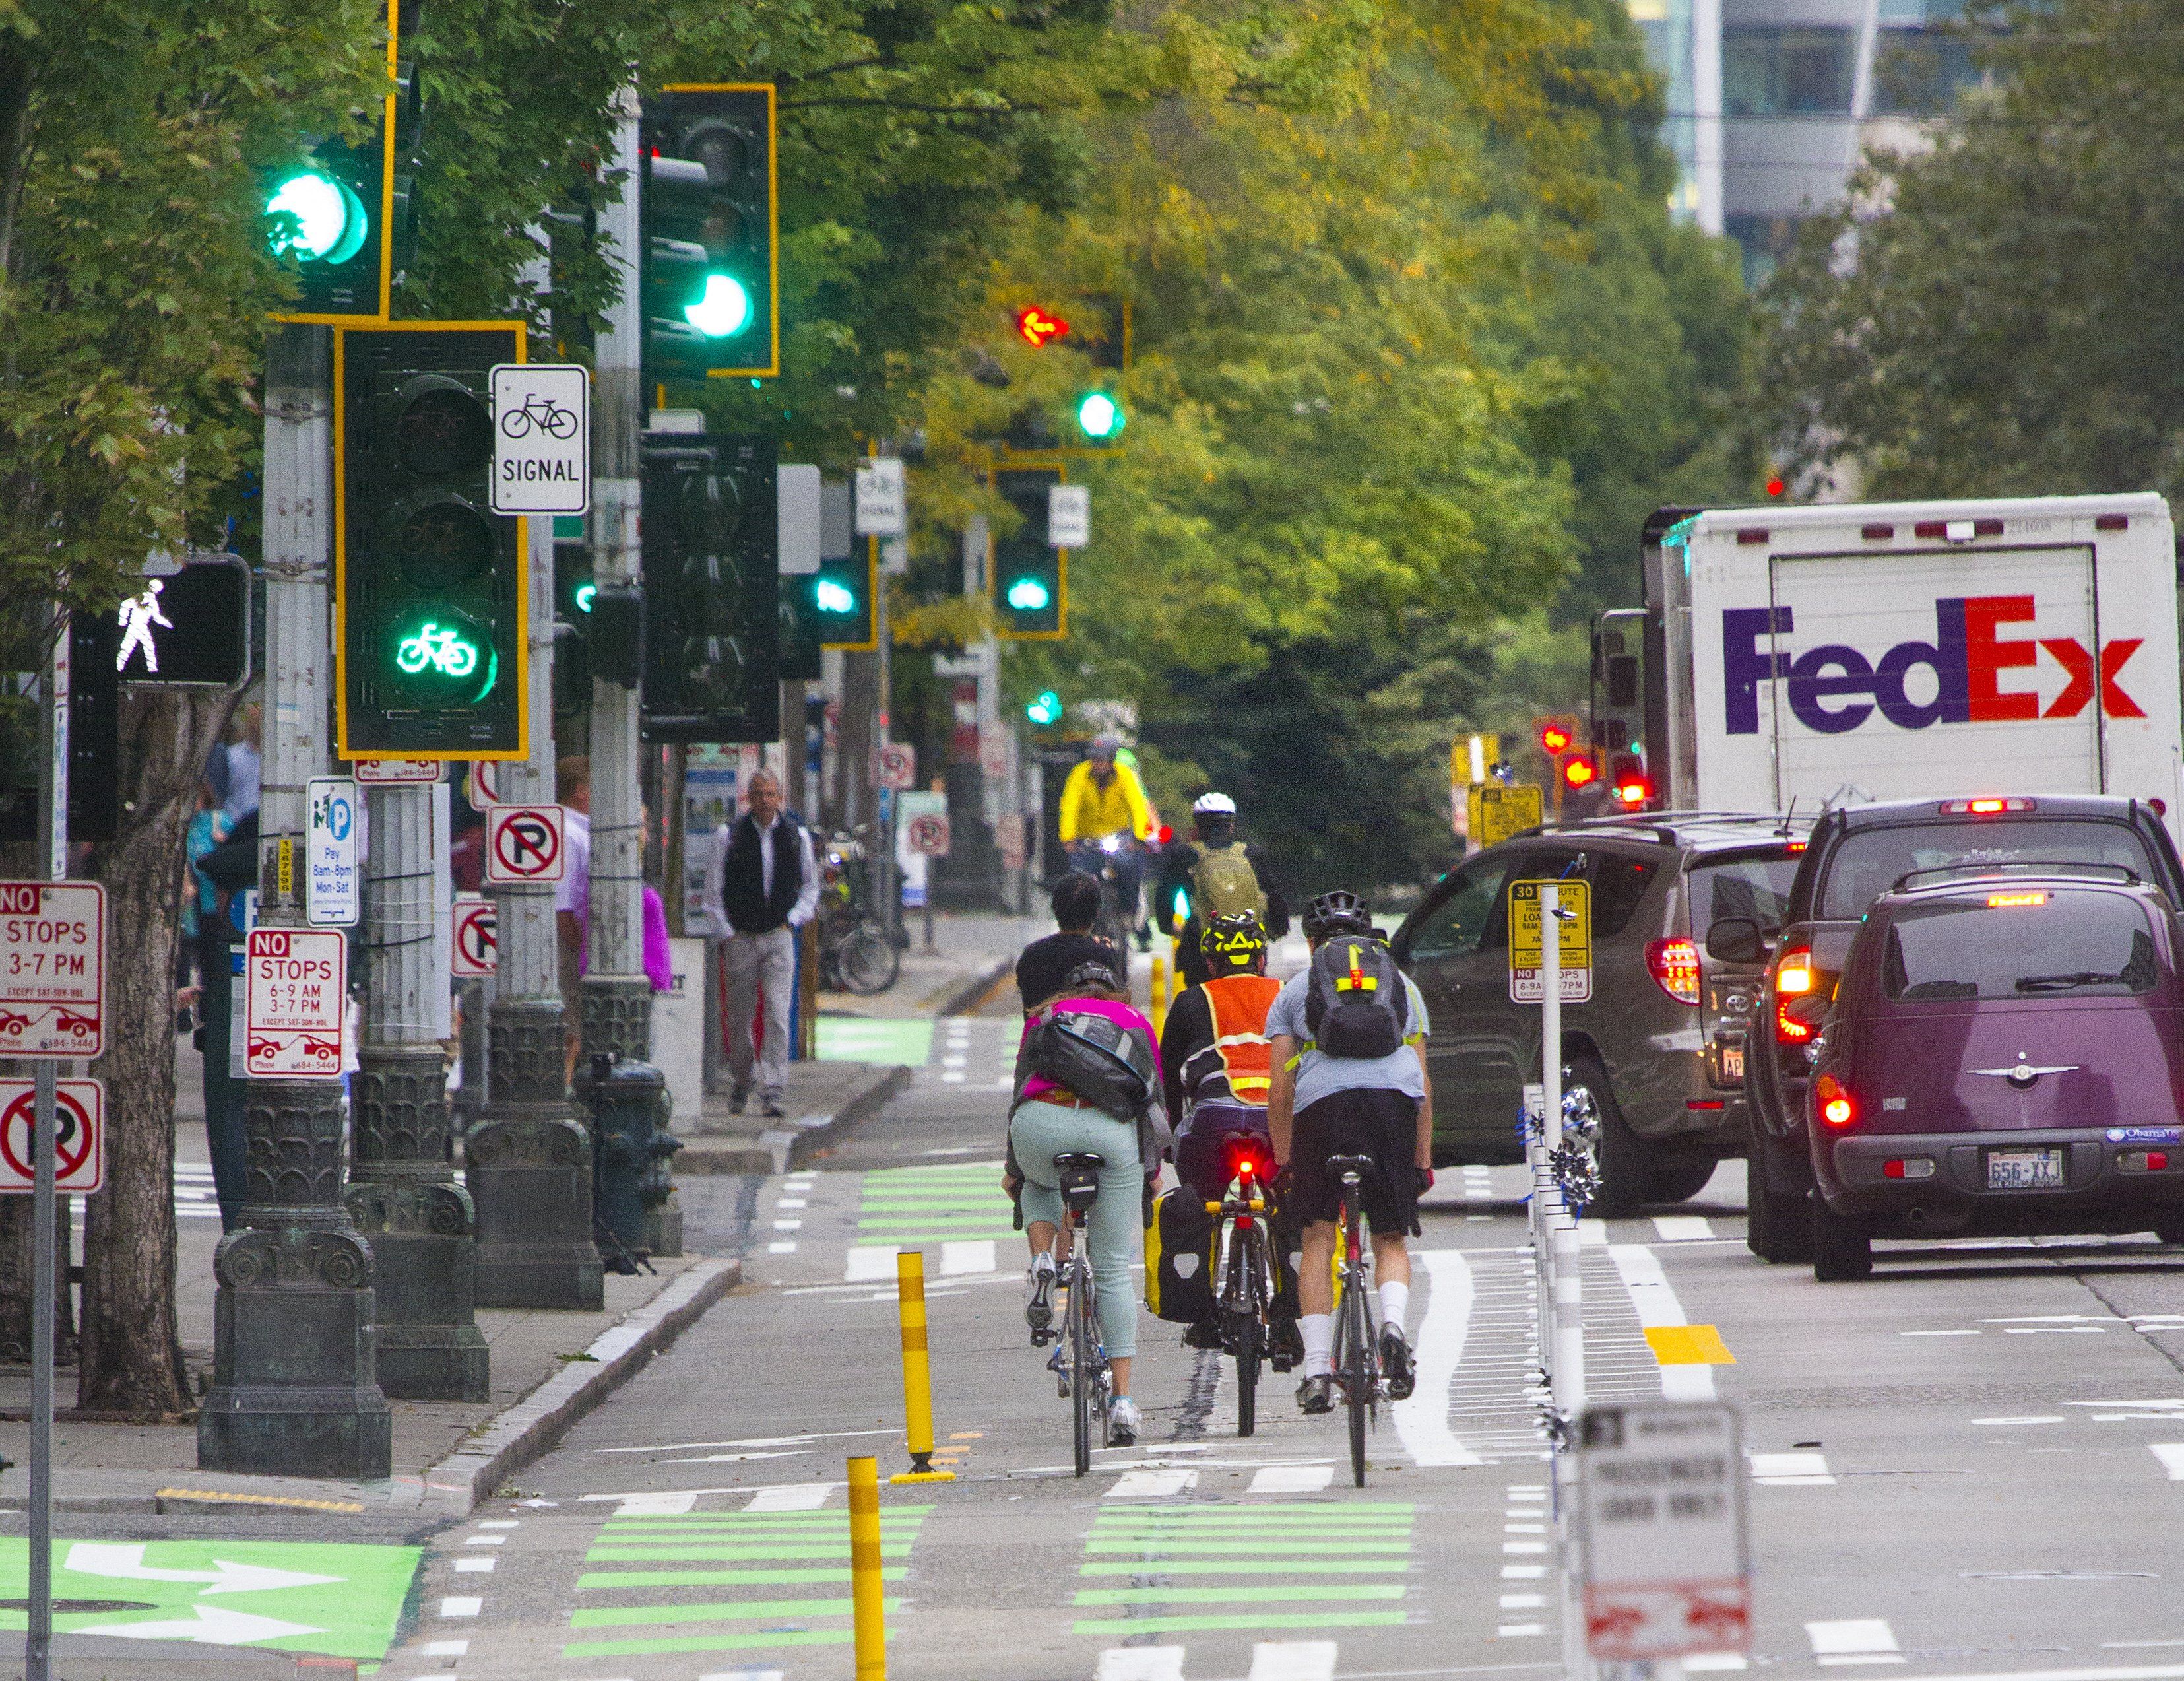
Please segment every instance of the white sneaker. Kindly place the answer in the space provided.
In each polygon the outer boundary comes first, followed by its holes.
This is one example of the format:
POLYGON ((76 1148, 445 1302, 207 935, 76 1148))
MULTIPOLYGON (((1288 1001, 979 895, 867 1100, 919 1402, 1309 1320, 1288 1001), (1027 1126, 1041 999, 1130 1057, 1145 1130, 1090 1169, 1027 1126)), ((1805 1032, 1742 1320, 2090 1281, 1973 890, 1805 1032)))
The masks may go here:
POLYGON ((1109 1410, 1109 1446, 1128 1446, 1135 1443, 1142 1427, 1142 1418, 1137 1405, 1128 1397, 1118 1397, 1112 1401, 1109 1410))
POLYGON ((1041 1252, 1028 1268, 1024 1292, 1024 1315, 1028 1326, 1035 1332, 1045 1332, 1053 1323, 1052 1296, 1057 1276, 1051 1253, 1041 1252))

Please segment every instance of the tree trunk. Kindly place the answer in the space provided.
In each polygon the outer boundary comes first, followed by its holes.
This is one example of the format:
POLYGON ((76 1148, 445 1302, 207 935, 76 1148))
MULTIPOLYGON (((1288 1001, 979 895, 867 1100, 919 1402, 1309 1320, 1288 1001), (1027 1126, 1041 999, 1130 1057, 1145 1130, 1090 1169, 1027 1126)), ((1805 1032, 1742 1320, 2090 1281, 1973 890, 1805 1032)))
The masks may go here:
POLYGON ((94 873, 107 890, 109 1031, 106 1053, 92 1069, 106 1084, 109 1137, 107 1189, 88 1200, 77 1405, 83 1410, 154 1418, 184 1412, 192 1405, 179 1340, 176 1308, 176 1230, 173 1206, 176 964, 185 836, 203 762, 234 703, 231 695, 198 696, 185 690, 148 687, 125 695, 121 733, 121 820, 116 841, 98 848, 94 873))

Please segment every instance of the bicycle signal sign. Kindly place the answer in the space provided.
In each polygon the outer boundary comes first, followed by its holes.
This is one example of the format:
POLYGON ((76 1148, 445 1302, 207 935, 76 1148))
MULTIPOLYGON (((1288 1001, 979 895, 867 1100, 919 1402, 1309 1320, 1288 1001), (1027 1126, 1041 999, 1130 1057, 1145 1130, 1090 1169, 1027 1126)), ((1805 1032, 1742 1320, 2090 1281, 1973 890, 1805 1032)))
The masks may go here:
POLYGON ((499 515, 577 515, 588 512, 590 498, 589 387, 588 371, 580 365, 500 364, 491 368, 495 450, 492 483, 492 507, 499 515))
POLYGON ((485 881, 493 885, 519 885, 561 881, 566 870, 564 810, 558 805, 535 806, 494 805, 488 807, 485 881))
MULTIPOLYGON (((64 1194, 90 1194, 103 1188, 105 1164, 103 1082, 96 1080, 64 1080, 57 1081, 55 1119, 56 1190, 64 1194)), ((0 1194, 29 1192, 34 1188, 35 1171, 32 1148, 36 1082, 26 1079, 0 1080, 0 1194)))

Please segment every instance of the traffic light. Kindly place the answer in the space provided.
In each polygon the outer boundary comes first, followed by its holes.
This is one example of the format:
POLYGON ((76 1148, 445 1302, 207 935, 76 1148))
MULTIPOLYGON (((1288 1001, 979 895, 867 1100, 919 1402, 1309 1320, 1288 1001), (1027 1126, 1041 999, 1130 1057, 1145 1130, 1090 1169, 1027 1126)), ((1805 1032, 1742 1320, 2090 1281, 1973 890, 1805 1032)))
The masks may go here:
POLYGON ((1581 757, 1568 758, 1563 765, 1561 773, 1564 784, 1573 792, 1586 789, 1598 780, 1598 772, 1590 760, 1581 757))
POLYGON ((241 687, 251 677, 251 579, 248 563, 238 557, 192 562, 170 573, 139 578, 132 593, 124 598, 115 618, 119 639, 114 663, 120 679, 127 683, 222 688, 241 687))
POLYGON ((1056 690, 1044 690, 1027 704, 1025 708, 1027 718, 1032 723, 1043 727, 1050 726, 1061 721, 1064 714, 1063 703, 1056 690))
POLYGON ((1015 318, 1018 334, 1034 349, 1067 337, 1070 332, 1070 323, 1056 314, 1037 304, 1029 304, 1017 311, 1015 318))
POLYGON ((526 331, 521 322, 461 327, 423 323, 349 328, 336 336, 337 432, 336 611, 337 752, 342 757, 521 758, 527 750, 524 697, 527 661, 526 568, 515 519, 491 512, 493 422, 490 407, 490 367, 521 360, 526 331))
POLYGON ((771 376, 779 371, 779 343, 775 90, 771 84, 671 85, 645 103, 642 122, 640 204, 645 371, 651 381, 722 375, 771 376))
POLYGON ((331 136, 313 140, 294 161, 265 176, 263 206, 269 248, 297 276, 300 296, 282 320, 348 321, 386 319, 390 314, 393 276, 415 260, 417 201, 415 188, 421 136, 421 105, 414 65, 400 56, 401 43, 416 29, 416 0, 397 0, 388 8, 393 86, 369 117, 366 136, 354 145, 331 136))
MULTIPOLYGON (((116 660, 120 634, 114 614, 79 612, 70 616, 69 780, 68 827, 71 841, 110 841, 116 837, 120 807, 120 689, 116 660)), ((38 840, 41 679, 47 647, 39 626, 20 618, 0 625, 0 843, 38 840)))
POLYGON ((647 442, 644 453, 642 523, 644 535, 644 662, 642 734, 649 741, 715 743, 772 741, 779 736, 777 519, 776 500, 777 439, 770 434, 674 434, 647 442))
POLYGON ((1575 733, 1572 727, 1560 720, 1546 720, 1539 726, 1538 736, 1542 751, 1551 758, 1558 758, 1569 750, 1574 740, 1575 733))
POLYGON ((876 556, 871 539, 856 539, 849 557, 823 560, 818 571, 796 579, 798 588, 807 593, 822 647, 866 652, 878 648, 874 604, 878 584, 876 556))
POLYGON ((1087 443, 1103 445, 1112 444, 1118 440, 1127 424, 1127 416, 1118 399, 1108 391, 1095 388, 1080 394, 1074 410, 1077 427, 1087 443))
POLYGON ((1032 468, 997 472, 994 488, 1022 517, 1016 531, 996 539, 991 578, 1000 635, 1017 639, 1056 639, 1067 634, 1066 552, 1052 546, 1048 539, 1048 488, 1061 477, 1057 469, 1032 468))
MULTIPOLYGON (((560 537, 558 531, 554 550, 556 621, 571 628, 567 634, 557 633, 553 665, 554 710, 558 717, 575 713, 588 704, 592 695, 589 653, 593 605, 598 593, 590 550, 579 535, 560 537)), ((581 533, 582 517, 560 517, 557 528, 566 520, 581 533)))

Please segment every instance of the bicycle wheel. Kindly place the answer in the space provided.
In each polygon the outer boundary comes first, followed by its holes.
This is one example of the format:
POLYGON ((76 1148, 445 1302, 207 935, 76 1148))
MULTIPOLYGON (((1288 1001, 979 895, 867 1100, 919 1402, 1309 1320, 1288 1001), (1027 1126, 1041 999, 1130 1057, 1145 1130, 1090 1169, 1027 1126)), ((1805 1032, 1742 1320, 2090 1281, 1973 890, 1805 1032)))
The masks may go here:
POLYGON ((1340 1371, 1347 1413, 1354 1486, 1365 1487, 1367 1411, 1371 1399, 1373 1380, 1362 1289, 1354 1286, 1346 1290, 1338 1340, 1340 1352, 1340 1371))
POLYGON ((861 923, 846 935, 838 950, 837 961, 846 990, 857 996, 870 996, 887 990, 895 984, 900 974, 900 953, 877 924, 868 921, 861 923))
POLYGON ((1072 1277, 1070 1293, 1069 1324, 1072 1369, 1072 1398, 1075 1475, 1081 1478, 1089 1472, 1093 1409, 1093 1345, 1086 1298, 1090 1292, 1079 1286, 1089 1282, 1072 1277))
POLYGON ((1229 1299, 1232 1310, 1238 1314, 1235 1351, 1239 1438, 1251 1438, 1256 1430, 1256 1389, 1263 1349, 1263 1327, 1259 1287, 1259 1254, 1256 1231, 1239 1234, 1245 1240, 1235 1244, 1232 1256, 1229 1299))

